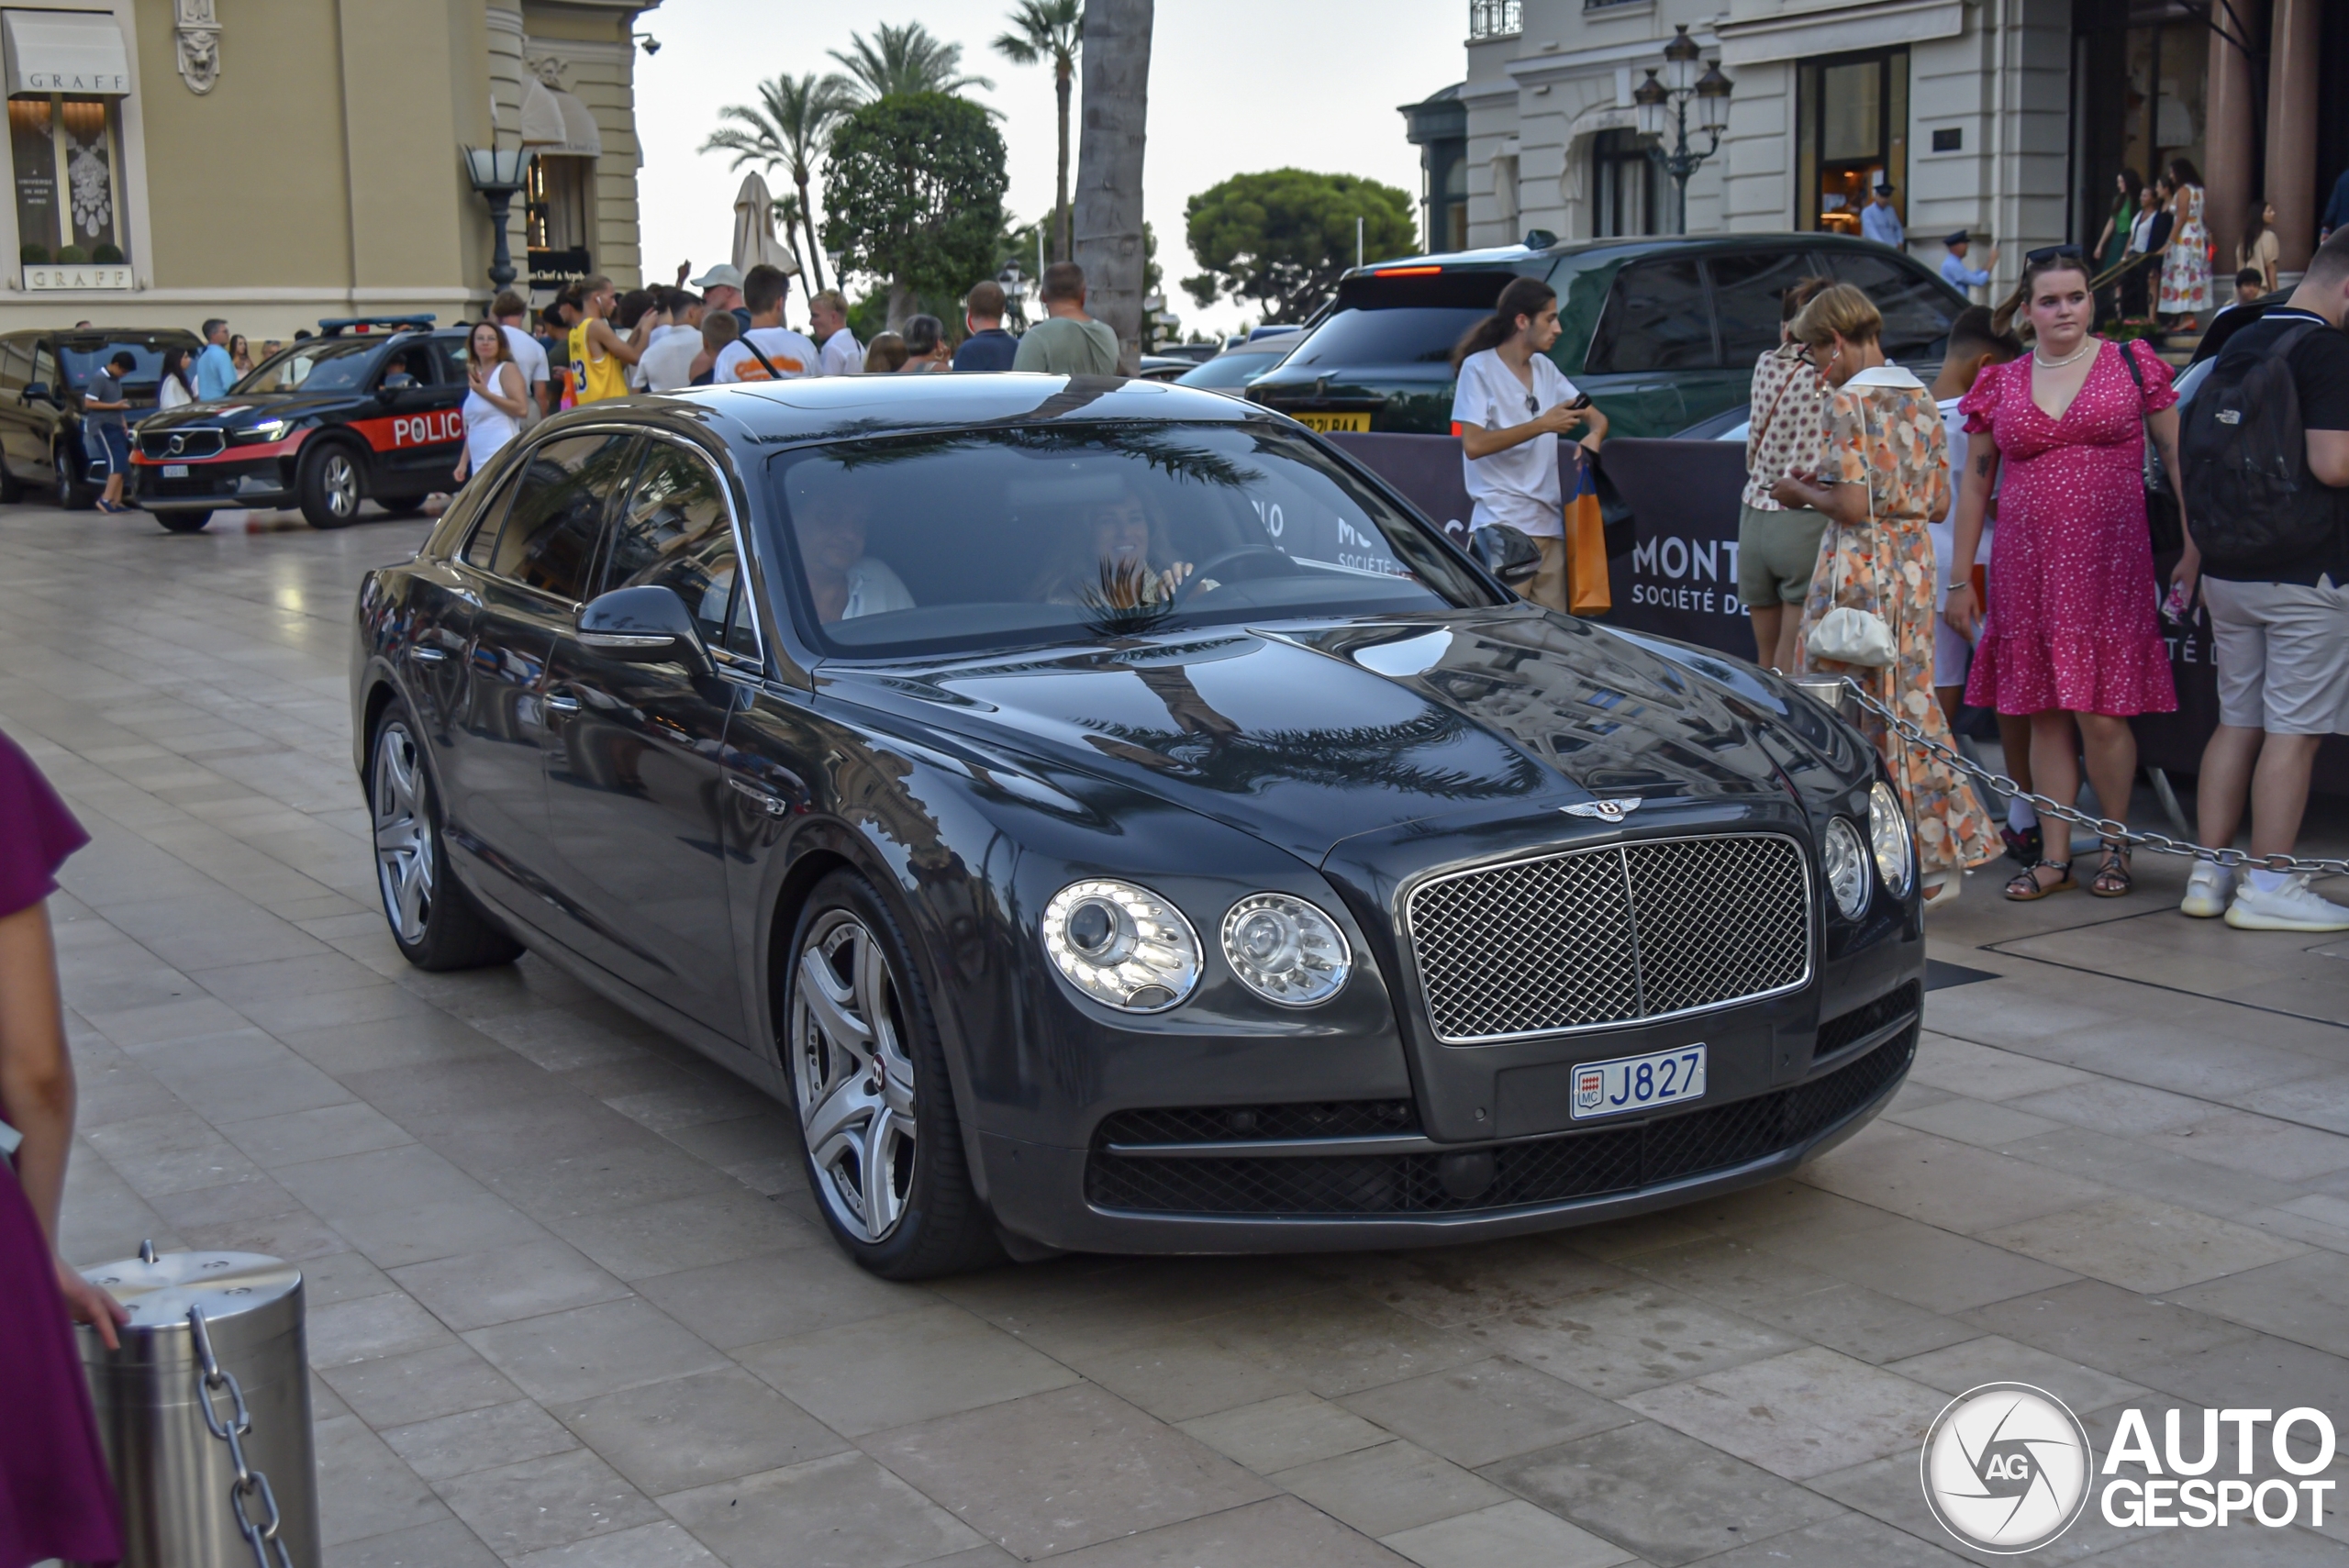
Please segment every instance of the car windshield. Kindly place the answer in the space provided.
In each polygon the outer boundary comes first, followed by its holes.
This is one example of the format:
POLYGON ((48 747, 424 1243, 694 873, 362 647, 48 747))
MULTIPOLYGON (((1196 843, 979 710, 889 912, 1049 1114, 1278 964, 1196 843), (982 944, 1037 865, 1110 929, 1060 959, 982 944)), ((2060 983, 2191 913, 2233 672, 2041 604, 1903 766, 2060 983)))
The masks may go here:
POLYGON ((264 362, 232 388, 238 395, 292 392, 297 390, 322 391, 357 390, 363 384, 372 363, 372 354, 384 344, 382 339, 323 339, 295 346, 264 362))
POLYGON ((1490 307, 1434 306, 1341 310, 1322 324, 1293 359, 1292 368, 1317 365, 1341 367, 1448 362, 1453 348, 1469 328, 1491 315, 1490 307))
POLYGON ((126 340, 99 343, 60 344, 60 360, 66 384, 76 390, 85 388, 91 377, 109 364, 117 352, 128 351, 139 362, 122 379, 127 383, 154 383, 160 378, 161 350, 139 341, 126 340))
POLYGON ((1429 529, 1305 439, 1262 425, 1117 425, 993 428, 842 443, 778 456, 773 476, 796 566, 801 620, 830 653, 870 658, 1080 641, 1175 628, 1279 619, 1415 612, 1500 602, 1429 529))
POLYGON ((1278 363, 1287 351, 1289 345, 1284 342, 1279 348, 1264 351, 1234 351, 1222 354, 1174 378, 1185 385, 1216 388, 1230 388, 1241 386, 1278 363))

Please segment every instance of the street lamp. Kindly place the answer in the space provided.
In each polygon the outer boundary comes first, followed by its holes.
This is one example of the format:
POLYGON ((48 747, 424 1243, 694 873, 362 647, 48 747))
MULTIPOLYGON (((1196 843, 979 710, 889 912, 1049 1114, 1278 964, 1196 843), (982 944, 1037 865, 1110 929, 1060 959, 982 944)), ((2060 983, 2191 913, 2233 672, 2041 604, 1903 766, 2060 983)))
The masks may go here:
POLYGON ((493 225, 494 250, 489 274, 495 291, 504 291, 518 276, 511 261, 507 227, 511 199, 526 184, 528 155, 522 149, 503 150, 493 146, 489 148, 462 148, 467 172, 472 185, 487 202, 493 225))
POLYGON ((1676 197, 1675 229, 1686 233, 1686 193, 1688 180, 1698 167, 1716 153, 1728 123, 1728 104, 1734 86, 1716 61, 1698 74, 1703 53, 1684 25, 1675 25, 1675 37, 1664 46, 1663 67, 1647 69, 1645 79, 1633 94, 1638 132, 1648 143, 1647 155, 1674 178, 1676 197), (1690 147, 1688 108, 1692 98, 1698 106, 1698 128, 1709 138, 1701 152, 1690 147), (1667 150, 1664 142, 1670 132, 1674 145, 1667 150))

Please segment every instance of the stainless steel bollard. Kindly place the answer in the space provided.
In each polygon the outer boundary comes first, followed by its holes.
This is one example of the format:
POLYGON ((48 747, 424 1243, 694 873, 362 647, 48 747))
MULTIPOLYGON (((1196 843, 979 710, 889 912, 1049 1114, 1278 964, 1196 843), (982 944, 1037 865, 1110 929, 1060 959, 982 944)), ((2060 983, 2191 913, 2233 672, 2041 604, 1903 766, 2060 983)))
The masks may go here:
POLYGON ((154 1252, 150 1244, 138 1257, 83 1272, 121 1301, 131 1315, 118 1351, 107 1351, 93 1328, 78 1329, 80 1347, 122 1513, 125 1568, 316 1568, 320 1559, 302 1273, 295 1265, 266 1255, 243 1252, 154 1252), (206 1340, 221 1378, 207 1391, 204 1370, 206 1340), (273 1540, 259 1536, 273 1511, 277 1521, 273 1540), (265 1479, 239 1489, 239 1471, 265 1479), (192 1308, 204 1318, 202 1335, 190 1324, 192 1308))
POLYGON ((1828 707, 1845 722, 1856 725, 1860 717, 1858 706, 1843 676, 1818 673, 1799 673, 1785 677, 1798 689, 1828 707))

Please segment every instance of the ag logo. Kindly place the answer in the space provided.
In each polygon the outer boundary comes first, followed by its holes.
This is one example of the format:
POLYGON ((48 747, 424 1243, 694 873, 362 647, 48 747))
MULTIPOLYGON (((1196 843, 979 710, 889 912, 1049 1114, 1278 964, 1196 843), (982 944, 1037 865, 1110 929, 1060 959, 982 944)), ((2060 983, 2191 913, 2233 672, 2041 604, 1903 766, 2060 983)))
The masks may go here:
POLYGON ((1928 1429, 1920 1463, 1923 1492, 1936 1520, 1960 1541, 1979 1551, 2000 1555, 2029 1552, 2055 1540, 2079 1517, 2088 1498, 2094 1457, 2085 1429, 2072 1412, 2052 1395, 2026 1384, 1995 1383, 1974 1387, 1949 1403, 1928 1429))

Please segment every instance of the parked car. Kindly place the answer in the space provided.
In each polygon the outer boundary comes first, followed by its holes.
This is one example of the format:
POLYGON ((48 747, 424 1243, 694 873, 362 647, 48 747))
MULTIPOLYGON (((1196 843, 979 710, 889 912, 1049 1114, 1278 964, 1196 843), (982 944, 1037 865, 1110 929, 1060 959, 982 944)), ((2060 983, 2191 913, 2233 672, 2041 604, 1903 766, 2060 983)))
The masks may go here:
POLYGON ((1551 357, 1609 415, 1615 435, 1667 436, 1746 398, 1754 358, 1779 340, 1779 297, 1798 278, 1817 274, 1855 284, 1868 293, 1886 315, 1886 350, 1898 361, 1930 379, 1944 352, 1947 328, 1967 301, 1920 262, 1880 245, 1836 235, 1788 233, 1609 239, 1536 249, 1516 246, 1388 262, 1348 272, 1332 305, 1279 368, 1251 384, 1247 396, 1321 429, 1446 433, 1453 386, 1450 351, 1471 325, 1489 313, 1503 285, 1519 274, 1546 278, 1557 291, 1563 330, 1551 357))
POLYGON ((1141 380, 1172 381, 1194 368, 1199 361, 1192 357, 1154 353, 1141 355, 1137 373, 1141 380))
POLYGON ((412 963, 432 971, 505 962, 527 947, 791 1106, 823 1222, 864 1268, 906 1279, 1055 1249, 1140 1252, 1381 1247, 1515 1234, 1627 1214, 1776 1178, 1858 1129, 1900 1085, 1917 1044, 1926 951, 1907 827, 1876 751, 1780 679, 1688 646, 1607 630, 1524 603, 1365 469, 1286 418, 1182 386, 974 375, 907 379, 878 403, 852 378, 613 400, 555 417, 510 445, 464 490, 415 556, 362 580, 351 676, 354 740, 392 937, 412 963))
POLYGON ((1201 363, 1219 351, 1219 345, 1211 341, 1163 344, 1155 352, 1160 356, 1184 359, 1194 364, 1201 363))
POLYGON ((139 362, 124 383, 134 420, 154 405, 163 351, 174 346, 199 352, 204 343, 191 331, 171 328, 19 329, 0 335, 0 501, 16 503, 37 492, 60 507, 86 508, 95 501, 104 475, 91 473, 83 438, 82 399, 91 378, 120 350, 130 351, 139 362))
POLYGON ((135 430, 131 496, 170 530, 195 531, 221 507, 299 507, 313 528, 348 527, 370 497, 395 516, 419 511, 429 494, 454 489, 454 466, 464 444, 462 406, 467 389, 462 327, 433 331, 429 316, 322 322, 322 335, 293 345, 264 361, 236 384, 227 401, 189 405, 148 417, 135 430))
POLYGON ((1294 346, 1294 338, 1276 338, 1231 347, 1174 379, 1184 384, 1237 395, 1252 381, 1280 364, 1294 346))

